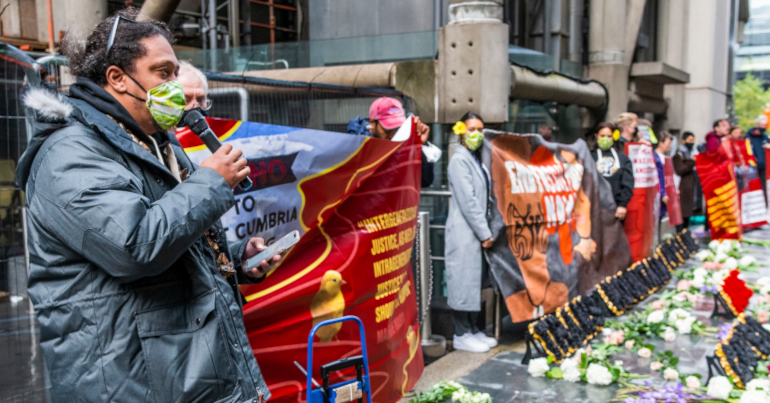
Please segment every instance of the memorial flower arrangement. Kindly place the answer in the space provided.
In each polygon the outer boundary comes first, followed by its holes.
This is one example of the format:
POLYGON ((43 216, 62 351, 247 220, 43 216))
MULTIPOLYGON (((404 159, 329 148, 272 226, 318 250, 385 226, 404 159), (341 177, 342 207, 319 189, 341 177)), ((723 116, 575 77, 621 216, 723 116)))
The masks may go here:
POLYGON ((432 386, 428 391, 419 393, 408 402, 413 403, 437 403, 449 400, 451 398, 451 402, 464 403, 492 403, 492 399, 489 394, 475 391, 470 391, 463 385, 455 381, 442 381, 432 386))
POLYGON ((648 377, 645 375, 632 374, 624 369, 622 361, 617 360, 611 363, 609 359, 611 355, 623 351, 622 347, 607 343, 596 343, 585 350, 581 349, 575 354, 575 358, 565 358, 560 365, 551 367, 554 361, 553 357, 531 359, 528 365, 528 372, 535 377, 546 377, 554 379, 564 379, 572 383, 583 382, 596 385, 609 385, 616 382, 627 382, 632 379, 648 377))

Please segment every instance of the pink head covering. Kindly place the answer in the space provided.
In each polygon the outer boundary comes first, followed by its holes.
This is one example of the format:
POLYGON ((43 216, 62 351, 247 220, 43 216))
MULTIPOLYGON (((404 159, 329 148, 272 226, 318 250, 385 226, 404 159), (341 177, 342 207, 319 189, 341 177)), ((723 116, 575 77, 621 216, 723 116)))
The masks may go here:
POLYGON ((389 130, 399 127, 405 122, 406 118, 404 109, 400 101, 387 97, 382 97, 375 100, 370 107, 369 118, 375 120, 379 121, 384 129, 389 130))

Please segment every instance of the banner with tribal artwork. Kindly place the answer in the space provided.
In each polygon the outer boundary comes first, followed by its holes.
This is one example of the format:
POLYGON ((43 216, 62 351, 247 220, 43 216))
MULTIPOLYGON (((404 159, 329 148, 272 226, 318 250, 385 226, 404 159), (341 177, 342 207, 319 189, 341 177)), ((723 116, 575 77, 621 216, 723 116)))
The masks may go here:
POLYGON ((485 130, 486 139, 482 158, 492 177, 492 186, 489 219, 495 245, 485 250, 494 279, 501 290, 513 322, 523 322, 554 311, 576 295, 585 293, 607 276, 631 265, 631 256, 621 222, 614 217, 616 208, 609 183, 599 175, 586 143, 582 140, 569 145, 546 142, 540 135, 525 135, 485 130))
MULTIPOLYGON (((410 118, 399 130, 392 141, 346 134, 265 124, 208 118, 208 122, 220 140, 242 150, 249 165, 254 186, 247 191, 235 190, 236 205, 222 218, 230 241, 258 236, 270 243, 295 229, 301 233, 301 239, 262 283, 240 287, 247 301, 243 308, 245 325, 252 348, 272 395, 271 402, 305 402, 308 336, 313 325, 323 320, 348 315, 358 316, 364 322, 374 402, 395 403, 413 388, 424 370, 411 261, 419 202, 421 145, 410 118)), ((362 354, 357 326, 351 321, 321 328, 315 335, 313 379, 320 381, 320 364, 362 354)), ((193 133, 185 129, 176 136, 194 163, 199 163, 211 154, 193 133)), ((330 385, 354 378, 355 370, 349 369, 332 373, 330 385)))
POLYGON ((632 197, 627 206, 627 213, 624 225, 624 229, 628 240, 632 256, 634 262, 638 262, 645 258, 649 257, 652 251, 658 218, 657 201, 659 194, 659 182, 651 146, 640 143, 625 143, 625 152, 633 164, 634 192, 632 197))
POLYGON ((695 156, 696 163, 695 167, 701 183, 705 201, 706 213, 712 239, 742 239, 743 230, 741 223, 741 215, 735 171, 733 163, 723 146, 716 150, 700 153, 695 156))

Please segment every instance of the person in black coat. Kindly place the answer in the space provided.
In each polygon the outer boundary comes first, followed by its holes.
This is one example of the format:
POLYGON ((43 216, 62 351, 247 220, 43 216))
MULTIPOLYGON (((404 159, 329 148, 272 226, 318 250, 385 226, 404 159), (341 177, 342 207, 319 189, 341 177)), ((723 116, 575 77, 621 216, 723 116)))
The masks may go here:
POLYGON ((617 208, 615 216, 620 220, 624 220, 627 212, 627 205, 633 195, 634 183, 632 162, 624 153, 617 150, 613 138, 614 127, 611 123, 603 122, 598 125, 594 135, 594 140, 591 154, 596 164, 598 172, 610 183, 617 208))

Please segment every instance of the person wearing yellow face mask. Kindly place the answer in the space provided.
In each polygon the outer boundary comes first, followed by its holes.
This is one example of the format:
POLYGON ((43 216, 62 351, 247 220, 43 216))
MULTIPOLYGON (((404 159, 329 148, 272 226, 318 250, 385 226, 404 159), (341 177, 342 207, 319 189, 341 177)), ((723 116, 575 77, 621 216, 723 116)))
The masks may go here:
POLYGON ((478 315, 481 309, 481 293, 483 269, 483 259, 482 248, 490 248, 494 241, 487 221, 488 199, 490 175, 481 162, 480 153, 484 138, 483 134, 484 122, 480 116, 469 111, 454 125, 453 130, 460 138, 462 146, 457 148, 448 165, 448 181, 452 196, 446 225, 445 240, 445 261, 448 295, 448 303, 453 312, 455 330, 453 344, 454 349, 475 352, 485 352, 497 345, 496 340, 485 335, 476 325, 478 315))
POLYGON ((613 196, 616 206, 615 218, 624 220, 627 212, 627 205, 633 194, 634 183, 633 172, 633 167, 629 158, 622 152, 617 151, 617 144, 613 138, 613 132, 615 128, 611 123, 603 122, 598 125, 594 134, 595 144, 591 152, 593 158, 596 164, 598 172, 609 182, 612 189, 613 196))

